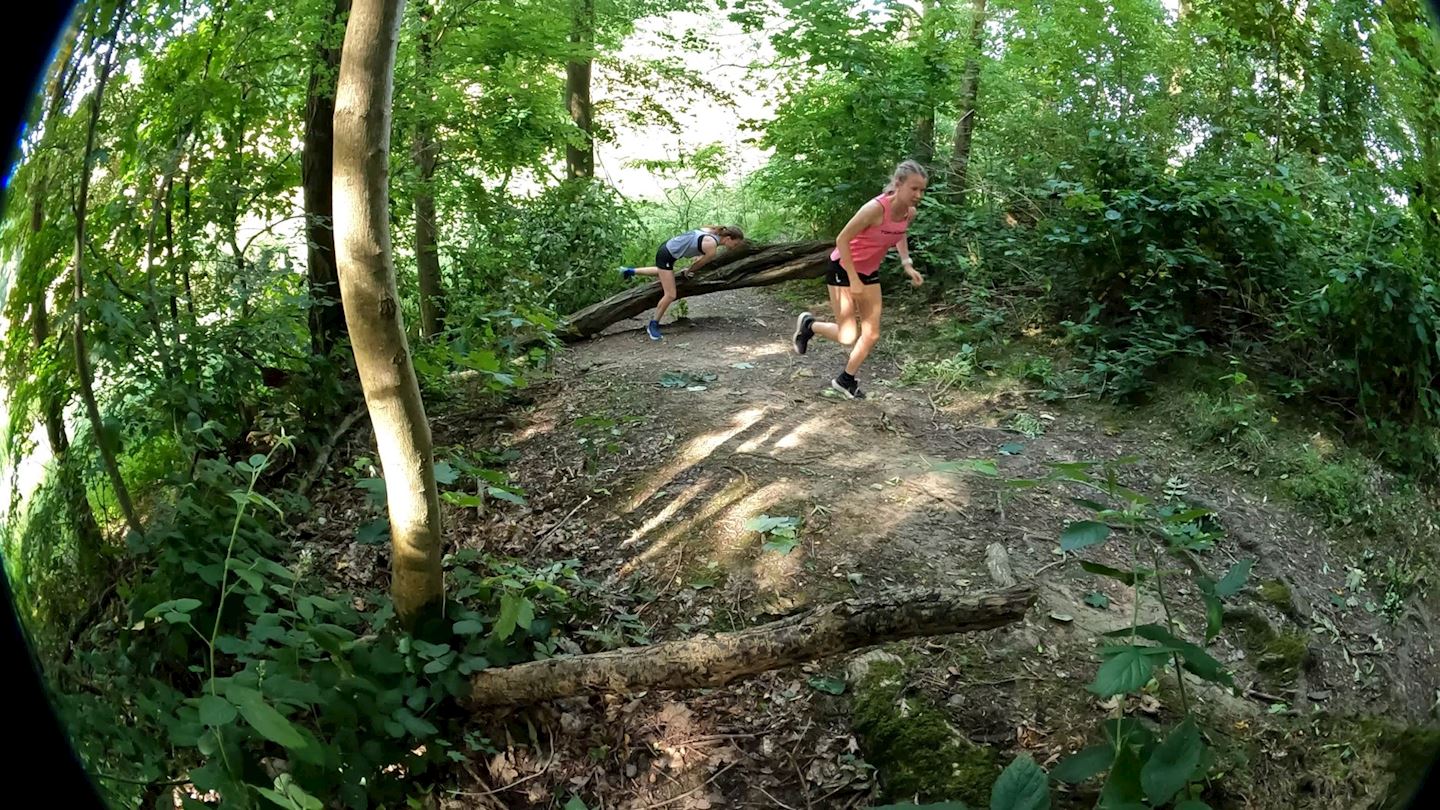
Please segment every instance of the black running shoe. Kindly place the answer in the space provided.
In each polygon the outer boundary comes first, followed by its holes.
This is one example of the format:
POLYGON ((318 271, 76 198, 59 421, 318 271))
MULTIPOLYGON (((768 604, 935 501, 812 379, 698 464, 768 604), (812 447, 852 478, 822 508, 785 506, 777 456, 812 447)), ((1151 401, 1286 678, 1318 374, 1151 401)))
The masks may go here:
POLYGON ((795 352, 800 355, 804 355, 808 348, 808 343, 814 334, 812 326, 816 319, 810 312, 803 312, 797 317, 796 330, 793 337, 793 344, 795 352))
POLYGON ((850 399, 865 399, 865 394, 859 389, 858 382, 853 376, 843 374, 833 379, 830 386, 850 399))

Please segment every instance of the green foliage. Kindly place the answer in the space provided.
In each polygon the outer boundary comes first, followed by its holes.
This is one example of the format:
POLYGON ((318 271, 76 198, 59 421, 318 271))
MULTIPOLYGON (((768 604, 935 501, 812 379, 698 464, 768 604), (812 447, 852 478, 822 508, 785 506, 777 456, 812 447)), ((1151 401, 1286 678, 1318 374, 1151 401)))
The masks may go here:
POLYGON ((908 384, 930 381, 935 384, 937 393, 942 393, 952 388, 962 388, 976 375, 976 348, 967 343, 962 345, 959 352, 950 357, 936 361, 908 360, 901 371, 901 381, 908 384))
MULTIPOLYGON (((1178 594, 1163 563, 1162 555, 1187 564, 1222 538, 1209 510, 1188 505, 1173 495, 1164 503, 1119 484, 1120 469, 1130 458, 1111 462, 1051 462, 1049 474, 1039 479, 1001 479, 1011 488, 1079 487, 1097 494, 1104 501, 1072 496, 1071 501, 1093 514, 1093 519, 1070 522, 1059 534, 1062 554, 1101 547, 1117 534, 1130 543, 1131 567, 1127 570, 1083 560, 1083 570, 1118 581, 1134 590, 1130 603, 1139 605, 1141 588, 1153 593, 1164 612, 1165 624, 1140 623, 1138 607, 1128 627, 1103 634, 1099 648, 1102 662, 1087 690, 1103 698, 1141 693, 1170 664, 1176 676, 1184 719, 1160 740, 1131 718, 1108 721, 1104 728, 1112 744, 1091 746, 1058 763, 1050 775, 1056 781, 1075 784, 1106 774, 1101 801, 1156 807, 1199 802, 1191 794, 1191 784, 1206 776, 1212 758, 1191 712, 1182 672, 1233 690, 1233 676, 1201 645, 1184 638, 1173 601, 1178 594)), ((1254 560, 1244 558, 1217 580, 1200 571, 1192 575, 1206 619, 1205 645, 1220 633, 1225 614, 1223 603, 1246 587, 1254 560)), ((1304 657, 1305 638, 1286 635, 1265 639, 1267 654, 1283 666, 1298 666, 1304 657)), ((970 463, 971 473, 999 478, 996 466, 970 463)), ((953 463, 952 470, 965 471, 964 463, 953 463)))
MULTIPOLYGON (((203 461, 190 496, 179 503, 187 528, 154 535, 135 549, 151 573, 126 587, 129 618, 123 628, 94 628, 84 651, 60 675, 63 682, 107 684, 97 695, 83 690, 64 697, 62 706, 85 756, 96 771, 148 782, 185 771, 201 791, 215 790, 239 806, 251 791, 289 807, 276 796, 288 796, 297 805, 364 807, 401 801, 446 760, 466 758, 476 744, 461 733, 463 722, 450 706, 468 692, 468 676, 486 667, 557 654, 561 627, 577 614, 572 590, 588 588, 568 562, 533 570, 464 549, 446 560, 453 589, 446 627, 429 639, 398 634, 391 626, 392 609, 384 596, 331 591, 315 576, 313 555, 304 551, 283 563, 281 544, 273 535, 284 494, 260 495, 254 487, 272 460, 260 456, 232 465, 203 461), (278 755, 290 761, 288 772, 275 776, 264 765, 278 755), (119 703, 105 698, 117 689, 140 697, 119 703)), ((108 786, 118 801, 130 788, 116 781, 108 786)))
POLYGON ((801 527, 801 519, 794 517, 774 517, 767 515, 761 515, 746 522, 745 530, 756 532, 767 539, 762 546, 762 550, 789 554, 798 543, 798 534, 801 527))

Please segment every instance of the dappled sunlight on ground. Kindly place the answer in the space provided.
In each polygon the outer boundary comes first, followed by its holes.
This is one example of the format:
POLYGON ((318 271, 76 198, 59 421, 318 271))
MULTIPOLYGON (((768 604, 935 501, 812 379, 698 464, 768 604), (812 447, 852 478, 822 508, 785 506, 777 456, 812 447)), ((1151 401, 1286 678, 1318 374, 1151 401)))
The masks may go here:
POLYGON ((674 452, 672 460, 653 476, 635 492, 626 508, 625 512, 633 512, 683 472, 706 459, 718 448, 734 437, 753 426, 770 410, 761 406, 744 410, 734 415, 727 427, 691 439, 685 446, 674 452))
MULTIPOLYGON (((647 564, 663 553, 670 551, 677 542, 687 543, 695 527, 707 524, 717 514, 745 496, 749 481, 742 476, 734 479, 709 498, 703 501, 698 513, 682 520, 669 522, 657 521, 649 531, 638 534, 627 545, 639 550, 617 572, 618 576, 628 576, 641 566, 647 564)), ((714 491, 714 482, 703 479, 690 487, 693 492, 714 491)))
POLYGON ((776 449, 792 449, 798 447, 807 436, 826 427, 828 421, 822 417, 816 417, 808 420, 792 429, 792 430, 773 444, 776 449))
POLYGON ((793 350, 788 343, 777 340, 771 343, 756 345, 755 344, 727 346, 724 351, 736 361, 752 361, 772 356, 788 354, 793 350))

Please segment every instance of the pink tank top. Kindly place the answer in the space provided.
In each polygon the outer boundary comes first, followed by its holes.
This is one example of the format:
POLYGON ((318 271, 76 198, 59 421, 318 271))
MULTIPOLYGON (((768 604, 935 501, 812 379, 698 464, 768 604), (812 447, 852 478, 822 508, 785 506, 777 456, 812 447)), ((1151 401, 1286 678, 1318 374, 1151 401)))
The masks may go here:
MULTIPOLYGON (((891 205, 894 199, 893 194, 885 193, 874 198, 882 207, 882 219, 880 224, 867 227, 850 240, 849 246, 854 262, 854 268, 857 273, 863 275, 871 275, 877 271, 890 248, 898 244, 904 237, 911 221, 909 217, 899 222, 892 222, 891 205)), ((839 261, 840 255, 838 247, 831 254, 832 260, 839 261)))

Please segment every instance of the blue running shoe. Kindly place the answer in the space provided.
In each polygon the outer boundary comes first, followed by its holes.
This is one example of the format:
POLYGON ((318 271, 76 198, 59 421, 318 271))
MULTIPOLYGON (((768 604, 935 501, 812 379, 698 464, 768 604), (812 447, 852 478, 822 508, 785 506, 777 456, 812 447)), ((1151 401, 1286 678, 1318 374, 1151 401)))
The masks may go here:
POLYGON ((621 267, 620 272, 623 279, 628 280, 632 279, 634 277, 636 270, 634 267, 621 267))
POLYGON ((652 319, 648 324, 646 330, 651 340, 658 341, 662 339, 661 332, 659 326, 658 321, 652 319))

